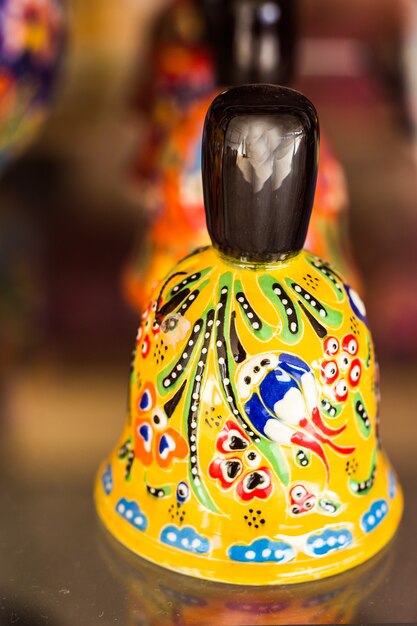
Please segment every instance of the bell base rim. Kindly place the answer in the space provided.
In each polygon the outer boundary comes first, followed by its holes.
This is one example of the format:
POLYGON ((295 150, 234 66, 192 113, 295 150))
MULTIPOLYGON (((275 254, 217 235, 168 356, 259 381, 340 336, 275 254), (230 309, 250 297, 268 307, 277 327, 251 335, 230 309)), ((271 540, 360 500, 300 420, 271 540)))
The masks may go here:
POLYGON ((388 527, 383 533, 379 527, 366 537, 366 541, 342 554, 337 552, 322 558, 327 564, 320 563, 317 559, 312 567, 301 569, 285 568, 285 564, 234 562, 191 555, 178 551, 169 562, 166 557, 175 550, 163 545, 145 533, 126 526, 121 530, 120 521, 114 510, 107 506, 98 479, 94 496, 97 514, 103 526, 110 535, 127 550, 142 559, 166 570, 196 579, 201 579, 221 584, 249 586, 253 587, 290 585, 312 582, 336 576, 359 566, 371 559, 384 549, 391 541, 396 533, 400 524, 403 512, 403 497, 401 486, 397 485, 397 492, 391 503, 390 512, 387 516, 388 527), (175 565, 173 561, 179 562, 186 559, 193 566, 175 565), (225 576, 226 568, 229 574, 225 576))

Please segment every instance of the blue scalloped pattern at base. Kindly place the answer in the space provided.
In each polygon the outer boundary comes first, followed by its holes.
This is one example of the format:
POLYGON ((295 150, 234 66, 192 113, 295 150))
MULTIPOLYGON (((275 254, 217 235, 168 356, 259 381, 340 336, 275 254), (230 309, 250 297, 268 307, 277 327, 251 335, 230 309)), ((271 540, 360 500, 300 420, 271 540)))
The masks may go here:
POLYGON ((188 552, 199 554, 207 554, 210 550, 210 543, 208 539, 202 536, 191 526, 180 527, 173 525, 167 525, 162 531, 160 537, 161 542, 171 547, 188 552))
POLYGON ((362 517, 361 522, 361 526, 363 530, 367 533, 371 532, 381 523, 388 513, 389 508, 386 500, 382 499, 376 501, 372 503, 369 509, 362 517))
POLYGON ((340 529, 326 529, 322 532, 313 534, 307 539, 305 551, 309 556, 319 557, 324 556, 331 552, 344 549, 351 545, 353 541, 353 537, 351 531, 345 528, 340 529))
POLYGON ((106 494, 106 495, 110 495, 112 491, 113 487, 113 481, 112 468, 111 464, 108 464, 105 469, 102 475, 102 482, 103 488, 106 494))
POLYGON ((254 540, 250 545, 235 544, 229 547, 228 551, 228 555, 231 560, 248 563, 250 562, 257 563, 275 562, 278 563, 286 563, 292 560, 295 556, 295 551, 290 545, 282 541, 273 541, 266 538, 254 540))
POLYGON ((130 501, 125 498, 121 498, 117 503, 115 509, 118 514, 131 525, 135 528, 142 531, 146 530, 147 526, 147 518, 141 510, 138 503, 135 501, 130 501))

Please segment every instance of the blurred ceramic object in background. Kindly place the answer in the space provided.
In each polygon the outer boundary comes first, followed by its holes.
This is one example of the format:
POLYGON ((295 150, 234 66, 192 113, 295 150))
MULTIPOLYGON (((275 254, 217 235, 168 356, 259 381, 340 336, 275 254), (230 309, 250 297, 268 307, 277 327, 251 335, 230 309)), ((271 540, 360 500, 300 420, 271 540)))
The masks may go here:
POLYGON ((398 526, 402 510, 402 494, 394 473, 379 443, 377 430, 378 400, 377 366, 365 311, 359 296, 330 265, 302 249, 307 232, 317 176, 318 122, 315 110, 308 99, 294 91, 269 85, 255 85, 231 89, 214 99, 205 122, 202 163, 207 226, 214 246, 192 254, 176 265, 152 295, 139 329, 131 377, 127 420, 119 442, 99 470, 95 492, 97 509, 104 523, 120 542, 146 559, 188 575, 230 583, 253 585, 302 582, 337 574, 369 559, 389 541, 398 526))
POLYGON ((141 91, 136 104, 138 110, 145 119, 146 123, 142 148, 134 165, 134 184, 137 200, 150 216, 160 213, 161 205, 157 185, 158 170, 163 160, 162 152, 171 130, 177 126, 181 117, 188 106, 214 89, 215 84, 213 63, 211 55, 203 37, 204 25, 194 0, 174 0, 167 11, 161 16, 155 28, 151 54, 151 69, 146 86, 141 85, 141 91))
POLYGON ((404 16, 403 22, 404 24, 404 30, 402 44, 403 79, 405 84, 405 94, 406 108, 414 137, 415 139, 417 135, 417 71, 415 65, 415 61, 417 54, 417 8, 413 0, 402 0, 401 6, 404 16))
MULTIPOLYGON (((135 254, 124 275, 124 285, 129 301, 139 310, 143 309, 144 299, 175 263, 194 249, 210 244, 205 222, 200 166, 201 162, 201 136, 205 113, 214 94, 191 107, 171 134, 159 173, 158 196, 163 209, 154 220, 144 246, 145 254, 135 254)), ((348 247, 347 218, 347 190, 343 170, 325 139, 321 142, 320 163, 314 209, 305 247, 323 258, 330 258, 335 266, 349 276, 349 281, 358 289, 359 279, 348 247)))
MULTIPOLYGON (((33 139, 41 127, 48 110, 56 77, 64 37, 64 19, 62 6, 58 0, 0 0, 0 173, 33 139)), ((5 402, 7 385, 11 375, 11 365, 28 358, 38 339, 41 294, 39 277, 36 268, 39 261, 37 235, 32 222, 3 200, 0 210, 0 343, 2 347, 0 357, 0 404, 5 402)))
MULTIPOLYGON (((167 107, 170 100, 167 92, 162 92, 156 104, 166 111, 171 127, 165 126, 165 141, 160 141, 158 159, 148 145, 141 158, 149 163, 154 171, 151 183, 146 190, 142 187, 141 205, 153 206, 150 231, 146 242, 140 241, 141 249, 135 253, 124 275, 124 286, 128 299, 138 310, 142 310, 151 291, 175 262, 196 248, 210 243, 205 224, 200 168, 201 136, 205 114, 210 102, 218 91, 197 97, 199 92, 194 88, 194 104, 190 99, 172 114, 167 107)), ((212 43, 218 83, 226 85, 265 82, 284 84, 289 82, 293 73, 295 46, 295 4, 293 0, 246 0, 236 3, 225 0, 203 0, 208 36, 212 43)), ((347 214, 348 202, 346 184, 343 170, 327 142, 323 141, 322 145, 315 206, 306 244, 307 249, 331 261, 348 279, 358 290, 360 282, 351 256, 347 228, 347 214)), ((184 74, 182 79, 190 81, 190 76, 184 74)))
POLYGON ((0 169, 23 150, 30 142, 39 130, 46 116, 52 95, 64 36, 64 19, 62 6, 60 0, 0 0, 0 169))

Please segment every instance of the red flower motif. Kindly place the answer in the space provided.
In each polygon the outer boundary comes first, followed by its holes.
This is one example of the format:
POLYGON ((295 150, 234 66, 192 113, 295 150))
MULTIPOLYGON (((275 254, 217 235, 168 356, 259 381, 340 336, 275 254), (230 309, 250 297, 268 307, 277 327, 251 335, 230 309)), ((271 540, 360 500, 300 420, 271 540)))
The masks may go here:
POLYGON ((152 315, 156 310, 156 302, 154 302, 146 308, 142 315, 142 322, 138 330, 136 340, 137 345, 143 358, 147 358, 150 352, 152 344, 152 338, 158 335, 160 328, 159 324, 155 321, 152 324, 152 315))
POLYGON ((228 420, 225 425, 217 440, 216 445, 218 451, 224 454, 236 451, 244 451, 249 445, 249 441, 242 431, 233 421, 228 420))
POLYGON ((308 492, 305 486, 301 484, 296 484, 289 492, 291 504, 291 513, 294 515, 298 515, 308 513, 315 509, 317 501, 316 496, 312 493, 308 492))
POLYGON ((256 497, 260 499, 264 499, 268 498, 272 491, 272 484, 270 470, 266 467, 261 467, 256 470, 248 473, 244 476, 237 486, 236 490, 239 497, 244 501, 249 501, 256 497))
POLYGON ((322 361, 321 368, 321 374, 326 383, 329 384, 333 383, 337 379, 339 375, 339 371, 338 366, 335 360, 328 360, 326 359, 322 361))
POLYGON ((148 334, 144 337, 144 339, 141 346, 141 353, 143 358, 145 358, 149 355, 151 344, 151 342, 148 334))
POLYGON ((356 356, 359 350, 359 345, 357 339, 353 334, 349 333, 343 337, 341 343, 336 337, 330 336, 324 340, 323 345, 325 356, 321 362, 321 378, 326 385, 331 387, 333 394, 337 401, 344 402, 347 400, 350 390, 354 390, 359 384, 362 372, 362 365, 360 359, 356 356))
POLYGON ((254 498, 264 499, 268 498, 272 491, 272 483, 270 469, 261 465, 261 456, 252 448, 251 443, 244 433, 232 420, 227 421, 217 439, 216 448, 221 455, 214 458, 209 466, 209 476, 219 481, 222 489, 228 490, 234 487, 239 498, 244 501, 248 501, 254 498))
POLYGON ((225 459, 217 458, 212 461, 209 467, 209 475, 213 478, 219 479, 220 482, 223 489, 227 489, 233 485, 238 477, 242 474, 243 468, 242 461, 236 457, 225 459))
POLYGON ((340 345, 338 339, 332 336, 330 336, 325 339, 323 346, 324 344, 324 349, 326 354, 332 356, 336 354, 339 350, 340 345))
POLYGON ((358 352, 359 346, 355 336, 352 334, 349 334, 345 335, 342 341, 342 346, 344 351, 353 356, 356 356, 357 352, 358 352))
POLYGON ((353 387, 357 387, 359 383, 361 377, 362 367, 359 359, 357 358, 356 358, 352 360, 349 371, 348 375, 348 379, 351 386, 353 387))

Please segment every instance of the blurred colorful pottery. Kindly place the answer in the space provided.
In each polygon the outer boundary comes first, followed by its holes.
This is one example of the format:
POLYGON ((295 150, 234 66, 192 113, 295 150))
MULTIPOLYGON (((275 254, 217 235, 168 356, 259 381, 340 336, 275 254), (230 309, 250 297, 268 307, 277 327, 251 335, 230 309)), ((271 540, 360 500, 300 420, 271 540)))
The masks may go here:
MULTIPOLYGON (((163 279, 173 264, 200 246, 209 245, 210 241, 205 224, 200 167, 201 157, 201 137, 205 114, 211 101, 217 93, 207 79, 198 90, 193 74, 180 71, 181 63, 176 61, 172 43, 166 50, 166 61, 181 74, 181 80, 174 90, 159 89, 155 97, 154 118, 149 125, 154 139, 143 148, 141 160, 148 168, 146 174, 143 165, 136 188, 137 203, 146 209, 151 224, 146 241, 142 239, 123 275, 124 290, 128 299, 137 310, 142 311, 157 282, 163 279), (188 94, 187 100, 178 98, 183 91, 188 94)), ((235 85, 247 83, 264 83, 287 84, 291 79, 294 62, 295 36, 295 0, 241 0, 238 4, 225 0, 203 0, 202 4, 206 25, 216 64, 215 70, 206 48, 207 65, 198 74, 224 85, 235 85), (264 57, 262 50, 268 50, 268 62, 264 57)), ((306 243, 307 249, 332 262, 346 277, 351 285, 358 289, 360 282, 351 256, 347 229, 348 203, 345 177, 341 165, 332 152, 326 140, 322 144, 315 206, 306 243)), ((201 48, 191 47, 183 42, 180 47, 176 38, 177 54, 187 56, 189 66, 201 64, 201 48)), ((194 3, 190 0, 183 0, 173 7, 197 11, 194 3)), ((166 72, 154 71, 156 84, 166 84, 166 72)), ((158 42, 157 59, 165 48, 158 42)))
POLYGON ((63 10, 59 0, 0 0, 0 169, 24 148, 36 134, 44 121, 50 102, 57 71, 64 33, 63 10))
MULTIPOLYGON (((201 174, 201 138, 206 110, 217 91, 191 105, 172 129, 159 163, 159 174, 152 187, 153 197, 157 197, 161 209, 154 212, 153 221, 141 254, 135 253, 123 276, 124 289, 128 299, 138 311, 142 311, 150 294, 160 280, 164 278, 171 267, 179 260, 197 248, 209 245, 210 241, 205 222, 201 174)), ((313 211, 306 242, 306 248, 315 254, 330 261, 344 274, 351 285, 358 289, 360 282, 349 249, 347 227, 347 216, 348 201, 346 183, 343 169, 331 150, 326 140, 322 139, 316 192, 313 211)))
POLYGON ((294 91, 269 85, 256 85, 230 89, 214 99, 205 121, 202 164, 207 225, 213 245, 190 255, 176 265, 154 292, 142 316, 130 381, 130 393, 126 423, 116 447, 100 467, 94 494, 99 515, 112 534, 133 552, 164 567, 196 577, 243 585, 287 584, 325 578, 359 565, 383 548, 396 531, 401 515, 403 494, 378 438, 378 371, 364 307, 358 295, 330 264, 302 249, 307 232, 317 176, 318 119, 310 100, 294 91))
POLYGON ((162 152, 172 129, 176 128, 185 110, 199 98, 203 98, 215 88, 213 60, 208 48, 202 40, 203 25, 201 16, 193 0, 175 0, 159 20, 155 29, 151 58, 151 70, 147 86, 141 88, 141 94, 137 102, 137 109, 146 122, 141 149, 134 164, 131 185, 139 203, 151 215, 157 215, 161 209, 156 181, 159 168, 163 160, 162 152))

